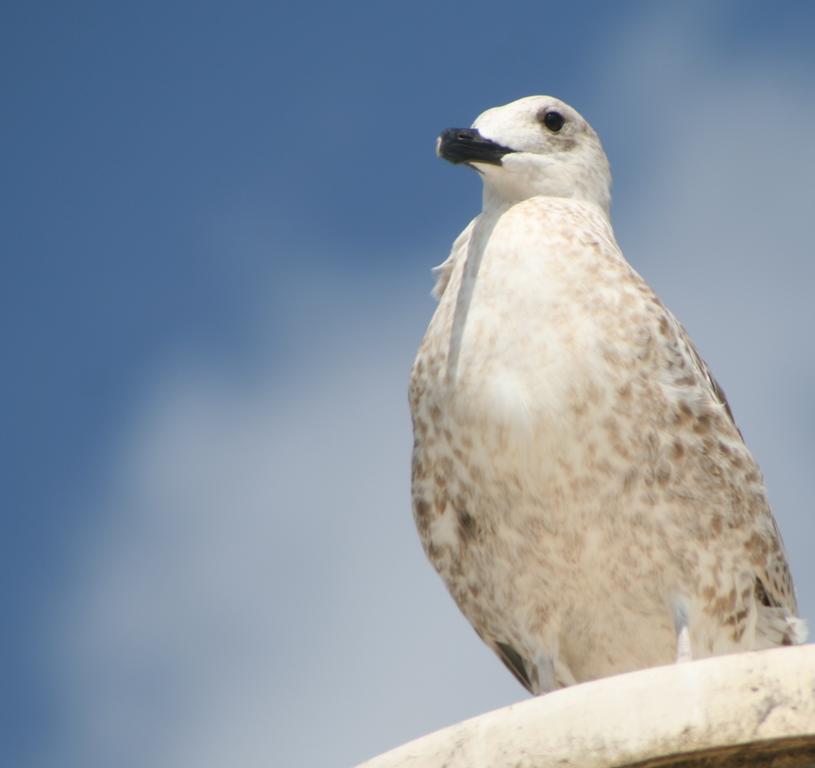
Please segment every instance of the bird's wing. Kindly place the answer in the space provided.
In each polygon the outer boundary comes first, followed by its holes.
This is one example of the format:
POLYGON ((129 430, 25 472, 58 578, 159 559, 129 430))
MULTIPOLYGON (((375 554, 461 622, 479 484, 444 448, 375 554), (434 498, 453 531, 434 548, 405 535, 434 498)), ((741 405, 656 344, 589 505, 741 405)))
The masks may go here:
MULTIPOLYGON (((763 557, 756 557, 751 560, 756 573, 755 588, 756 600, 764 614, 765 631, 772 635, 778 634, 769 644, 774 645, 795 642, 796 627, 789 627, 789 620, 797 611, 797 602, 781 535, 768 503, 766 495, 762 495, 758 507, 754 511, 755 519, 753 524, 755 531, 749 542, 754 542, 754 548, 764 553, 763 557)), ((714 377, 684 328, 668 310, 664 309, 666 315, 675 332, 675 343, 680 354, 690 361, 697 374, 696 380, 703 391, 694 393, 721 408, 735 431, 733 436, 744 449, 744 457, 758 478, 761 472, 752 456, 746 449, 741 431, 737 427, 732 411, 722 388, 714 377)))
POLYGON ((493 647, 496 653, 507 668, 515 677, 530 693, 534 693, 531 681, 524 661, 514 648, 507 644, 499 641, 495 641, 493 647))
POLYGON ((665 312, 670 318, 676 330, 678 341, 682 346, 707 384, 715 402, 722 405, 731 422, 743 439, 741 432, 736 424, 735 419, 723 388, 713 376, 708 366, 698 352, 683 325, 665 307, 665 312))

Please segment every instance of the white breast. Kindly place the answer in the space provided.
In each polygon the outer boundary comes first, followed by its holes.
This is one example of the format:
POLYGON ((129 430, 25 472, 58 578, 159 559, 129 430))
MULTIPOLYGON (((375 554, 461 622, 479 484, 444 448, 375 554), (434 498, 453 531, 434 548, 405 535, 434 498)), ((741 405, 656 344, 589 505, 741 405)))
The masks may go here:
POLYGON ((544 432, 554 437, 569 426, 563 421, 568 405, 579 403, 603 376, 608 363, 603 358, 602 291, 594 276, 605 268, 607 259, 582 242, 573 241, 566 230, 550 224, 554 214, 584 217, 586 223, 597 230, 597 237, 609 237, 602 217, 588 205, 566 201, 553 202, 533 199, 496 214, 486 214, 475 224, 467 247, 462 249, 427 336, 435 336, 439 351, 444 354, 443 379, 439 381, 463 419, 489 422, 527 436, 544 432))

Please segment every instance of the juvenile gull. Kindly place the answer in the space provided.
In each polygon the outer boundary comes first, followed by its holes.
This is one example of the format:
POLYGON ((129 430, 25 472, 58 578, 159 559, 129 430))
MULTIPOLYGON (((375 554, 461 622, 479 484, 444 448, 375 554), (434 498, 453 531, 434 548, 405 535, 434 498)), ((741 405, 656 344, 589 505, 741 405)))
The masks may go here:
POLYGON ((596 133, 573 108, 549 96, 531 96, 482 113, 470 129, 450 129, 439 136, 438 155, 476 169, 484 181, 483 210, 454 241, 450 256, 436 271, 438 304, 411 371, 410 402, 414 427, 412 486, 414 517, 425 551, 476 632, 527 689, 536 694, 578 682, 673 661, 803 642, 807 629, 798 617, 791 575, 759 470, 745 445, 723 393, 682 327, 620 253, 609 220, 611 178, 607 159, 596 133))

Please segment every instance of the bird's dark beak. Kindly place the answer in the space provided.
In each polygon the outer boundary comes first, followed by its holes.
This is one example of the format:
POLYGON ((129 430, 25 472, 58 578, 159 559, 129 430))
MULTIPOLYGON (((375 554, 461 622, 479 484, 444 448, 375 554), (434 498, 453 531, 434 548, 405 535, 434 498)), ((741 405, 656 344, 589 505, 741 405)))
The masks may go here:
POLYGON ((485 164, 502 165, 502 156, 515 151, 484 137, 476 129, 462 129, 452 128, 444 131, 437 140, 437 155, 454 164, 479 162, 485 164))

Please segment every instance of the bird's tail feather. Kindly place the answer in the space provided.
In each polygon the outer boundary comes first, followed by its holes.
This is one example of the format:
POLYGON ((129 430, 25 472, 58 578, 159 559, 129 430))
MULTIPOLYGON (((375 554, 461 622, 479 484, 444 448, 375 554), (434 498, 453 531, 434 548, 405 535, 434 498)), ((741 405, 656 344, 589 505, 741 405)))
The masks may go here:
POLYGON ((788 614, 783 608, 761 606, 759 610, 758 623, 756 631, 756 650, 780 646, 804 644, 808 635, 808 628, 805 620, 788 614))

